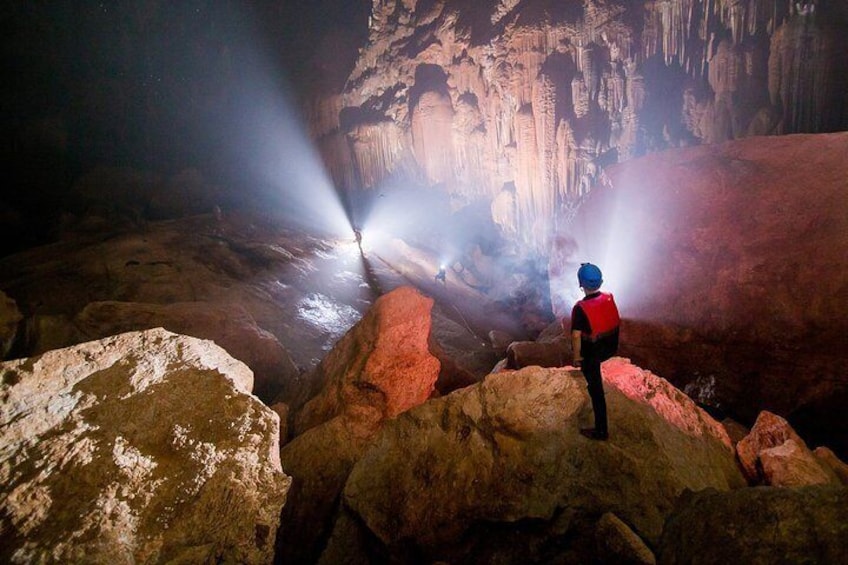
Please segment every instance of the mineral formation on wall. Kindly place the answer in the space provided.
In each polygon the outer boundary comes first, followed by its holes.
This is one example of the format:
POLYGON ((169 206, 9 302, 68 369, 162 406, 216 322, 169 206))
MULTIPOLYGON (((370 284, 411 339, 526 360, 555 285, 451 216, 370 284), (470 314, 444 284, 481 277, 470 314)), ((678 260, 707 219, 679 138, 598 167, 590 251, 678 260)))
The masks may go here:
POLYGON ((845 7, 835 1, 701 0, 548 2, 541 0, 487 2, 374 0, 367 42, 342 92, 314 98, 308 111, 313 132, 336 183, 349 189, 377 187, 391 175, 446 190, 458 206, 480 199, 494 204, 493 215, 505 232, 528 243, 541 245, 560 216, 598 180, 604 165, 664 147, 701 142, 715 142, 756 134, 829 131, 848 128, 848 112, 844 103, 846 72, 845 7))

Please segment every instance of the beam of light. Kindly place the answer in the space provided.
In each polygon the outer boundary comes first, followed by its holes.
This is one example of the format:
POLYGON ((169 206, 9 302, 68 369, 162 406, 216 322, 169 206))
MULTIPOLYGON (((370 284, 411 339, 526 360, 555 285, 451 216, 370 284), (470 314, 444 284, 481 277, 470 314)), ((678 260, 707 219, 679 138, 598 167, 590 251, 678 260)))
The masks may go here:
POLYGON ((562 315, 570 311, 571 305, 583 297, 577 279, 577 272, 581 263, 588 262, 597 265, 603 273, 602 290, 613 293, 620 309, 625 313, 638 302, 640 273, 643 256, 642 249, 643 241, 638 228, 644 220, 640 218, 640 209, 629 204, 626 200, 626 192, 614 186, 605 186, 596 190, 605 192, 594 194, 586 201, 566 234, 556 235, 552 246, 550 276, 552 302, 556 313, 562 315))
POLYGON ((270 214, 281 217, 287 223, 337 237, 352 237, 352 225, 340 197, 332 183, 317 150, 313 145, 294 103, 293 91, 279 69, 263 51, 257 35, 253 40, 245 38, 238 71, 240 87, 233 100, 233 113, 226 141, 235 164, 248 178, 248 182, 259 184, 250 188, 260 194, 263 201, 258 204, 270 214))

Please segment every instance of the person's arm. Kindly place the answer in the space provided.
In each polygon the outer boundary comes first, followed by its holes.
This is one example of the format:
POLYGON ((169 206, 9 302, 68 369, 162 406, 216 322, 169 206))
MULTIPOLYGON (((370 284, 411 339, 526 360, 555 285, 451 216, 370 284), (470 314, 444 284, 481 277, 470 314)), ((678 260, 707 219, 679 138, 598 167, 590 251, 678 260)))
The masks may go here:
POLYGON ((581 366, 582 359, 581 352, 581 332, 578 330, 572 330, 571 335, 572 346, 573 356, 573 366, 577 367, 581 366))

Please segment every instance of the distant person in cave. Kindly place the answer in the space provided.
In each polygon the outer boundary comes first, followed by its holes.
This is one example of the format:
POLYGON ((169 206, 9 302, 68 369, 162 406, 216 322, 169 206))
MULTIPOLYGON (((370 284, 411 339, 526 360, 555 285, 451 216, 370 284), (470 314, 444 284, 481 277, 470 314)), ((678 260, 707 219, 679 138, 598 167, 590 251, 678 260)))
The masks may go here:
POLYGON ((616 354, 619 340, 620 316, 612 294, 599 291, 603 281, 601 269, 592 263, 583 263, 577 273, 578 283, 586 296, 574 305, 571 317, 571 336, 573 355, 573 365, 581 369, 586 381, 593 408, 595 424, 594 428, 581 429, 579 433, 593 440, 607 440, 608 433, 607 411, 601 373, 601 363, 616 354))
POLYGON ((439 282, 440 280, 443 285, 446 285, 446 269, 444 265, 442 265, 437 273, 434 278, 435 282, 439 282))

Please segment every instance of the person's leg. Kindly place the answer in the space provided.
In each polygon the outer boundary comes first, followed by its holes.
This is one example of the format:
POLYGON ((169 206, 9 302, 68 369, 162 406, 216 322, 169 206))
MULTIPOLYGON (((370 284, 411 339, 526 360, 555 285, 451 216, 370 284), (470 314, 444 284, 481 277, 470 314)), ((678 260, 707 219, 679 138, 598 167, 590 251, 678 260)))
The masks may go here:
POLYGON ((587 382, 587 387, 592 403, 595 422, 595 431, 598 436, 606 436, 608 432, 607 414, 605 398, 601 374, 600 361, 596 359, 584 359, 582 363, 582 371, 587 382))

